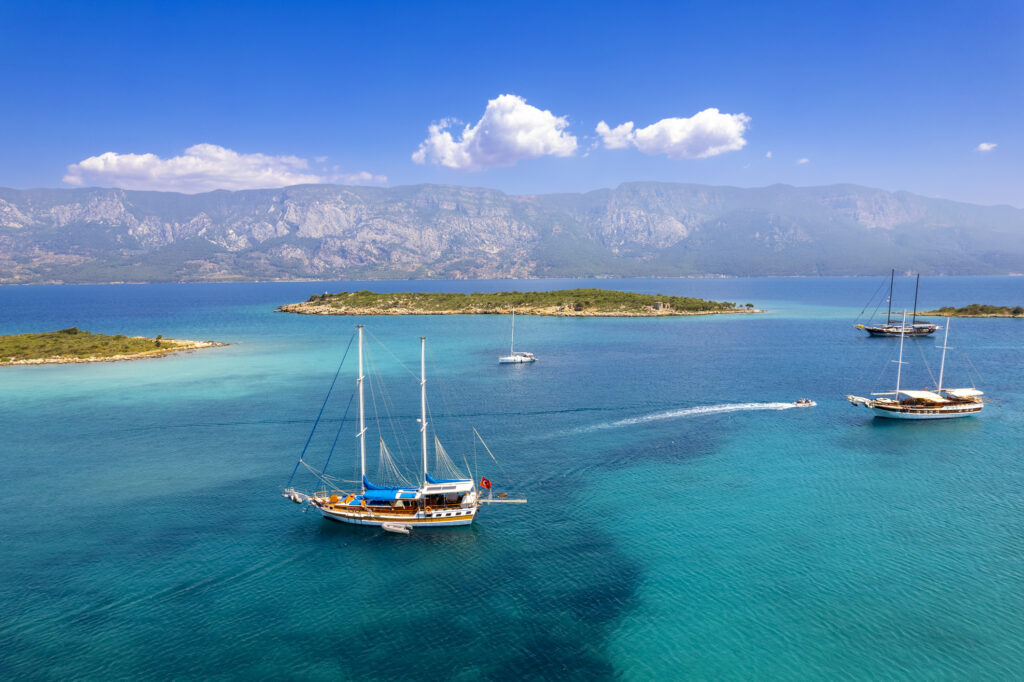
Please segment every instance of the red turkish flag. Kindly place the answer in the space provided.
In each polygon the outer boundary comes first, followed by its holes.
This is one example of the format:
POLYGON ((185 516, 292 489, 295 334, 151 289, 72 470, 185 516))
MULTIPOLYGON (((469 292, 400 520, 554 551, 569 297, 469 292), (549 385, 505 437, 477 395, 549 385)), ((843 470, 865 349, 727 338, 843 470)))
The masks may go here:
POLYGON ((491 481, 486 478, 482 477, 480 481, 480 485, 485 488, 489 490, 491 489, 491 481))

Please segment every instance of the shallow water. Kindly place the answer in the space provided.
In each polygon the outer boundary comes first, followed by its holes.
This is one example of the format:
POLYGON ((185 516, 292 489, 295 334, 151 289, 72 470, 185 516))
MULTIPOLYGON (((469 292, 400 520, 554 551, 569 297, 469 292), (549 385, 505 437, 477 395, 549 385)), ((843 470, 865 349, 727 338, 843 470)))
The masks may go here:
MULTIPOLYGON (((1024 472, 1020 444, 1024 429, 1024 321, 954 319, 947 376, 954 384, 976 374, 991 403, 979 417, 944 422, 888 423, 846 403, 844 395, 891 388, 895 341, 870 338, 850 326, 880 279, 760 279, 233 284, 0 288, 0 334, 61 328, 227 341, 228 347, 139 362, 0 369, 0 676, 7 678, 208 677, 407 678, 437 669, 452 678, 507 677, 750 679, 755 678, 1011 678, 1024 668, 1024 472), (484 507, 474 527, 398 534, 329 523, 280 497, 357 322, 366 323, 373 370, 387 383, 373 394, 392 403, 396 427, 380 425, 397 460, 411 467, 416 458, 418 336, 428 336, 431 418, 452 457, 530 504, 484 507), (498 366, 496 359, 508 337, 507 316, 347 318, 275 314, 275 305, 346 288, 482 291, 595 286, 755 303, 768 314, 648 319, 520 317, 517 342, 541 358, 534 366, 498 366), (473 443, 473 426, 483 434, 500 465, 473 443), (817 400, 817 408, 787 409, 800 396, 817 400)), ((935 278, 922 281, 922 308, 978 302, 1017 305, 1024 297, 1024 278, 935 278)), ((344 426, 330 469, 345 479, 357 475, 350 421, 341 423, 353 376, 346 366, 306 459, 322 467, 339 426, 344 426)), ((934 386, 940 339, 908 340, 905 382, 934 386)), ((910 279, 898 282, 897 299, 913 296, 910 279)))

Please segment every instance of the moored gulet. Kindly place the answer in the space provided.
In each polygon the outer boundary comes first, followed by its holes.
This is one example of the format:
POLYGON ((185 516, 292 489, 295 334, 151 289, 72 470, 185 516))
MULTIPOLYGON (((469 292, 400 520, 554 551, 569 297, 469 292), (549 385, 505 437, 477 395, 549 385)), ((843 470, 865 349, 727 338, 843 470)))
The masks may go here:
POLYGON ((915 287, 914 307, 911 324, 907 326, 905 314, 902 323, 892 319, 892 301, 895 269, 891 273, 888 301, 888 310, 885 324, 855 324, 855 328, 861 329, 870 335, 878 337, 919 336, 932 334, 940 327, 936 325, 925 321, 917 322, 917 307, 920 277, 918 272, 915 287))
MULTIPOLYGON (((422 469, 419 473, 418 485, 377 485, 368 480, 366 465, 366 427, 364 386, 366 378, 363 368, 363 326, 358 324, 358 372, 356 382, 358 396, 359 424, 360 488, 347 490, 326 485, 308 495, 288 486, 283 492, 283 496, 296 502, 307 502, 320 511, 324 518, 349 524, 380 526, 391 532, 406 533, 413 528, 426 527, 464 526, 472 524, 482 503, 495 502, 526 502, 500 495, 498 500, 482 497, 474 479, 466 476, 455 467, 435 434, 434 439, 434 476, 428 471, 428 428, 426 404, 425 337, 420 338, 420 389, 421 399, 419 425, 422 455, 422 469)), ((379 454, 383 466, 400 477, 382 437, 379 454)), ((325 484, 333 483, 331 479, 307 466, 325 484)), ((481 478, 481 486, 489 490, 492 484, 485 478, 481 478)), ((301 456, 295 470, 303 461, 301 456)))
MULTIPOLYGON (((901 388, 904 338, 905 332, 900 334, 900 341, 896 387, 894 391, 871 394, 872 398, 848 395, 847 399, 854 406, 862 406, 873 412, 876 417, 912 420, 945 419, 969 416, 979 412, 984 408, 983 392, 974 388, 943 388, 946 352, 948 348, 949 318, 947 318, 937 390, 907 390, 901 388)), ((904 329, 906 315, 904 312, 904 329)))

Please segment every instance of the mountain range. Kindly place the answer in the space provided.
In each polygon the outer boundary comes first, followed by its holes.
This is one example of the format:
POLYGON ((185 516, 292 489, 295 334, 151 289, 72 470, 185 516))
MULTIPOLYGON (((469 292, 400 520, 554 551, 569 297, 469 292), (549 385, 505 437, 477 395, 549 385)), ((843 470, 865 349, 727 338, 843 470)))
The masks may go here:
POLYGON ((893 268, 933 275, 1024 273, 1024 210, 1006 206, 980 206, 857 186, 735 188, 640 181, 582 194, 508 195, 497 190, 441 185, 424 185, 387 188, 328 185, 304 185, 275 189, 186 194, 99 188, 18 190, 0 188, 0 283, 67 283, 261 280, 651 276, 873 275, 893 268))

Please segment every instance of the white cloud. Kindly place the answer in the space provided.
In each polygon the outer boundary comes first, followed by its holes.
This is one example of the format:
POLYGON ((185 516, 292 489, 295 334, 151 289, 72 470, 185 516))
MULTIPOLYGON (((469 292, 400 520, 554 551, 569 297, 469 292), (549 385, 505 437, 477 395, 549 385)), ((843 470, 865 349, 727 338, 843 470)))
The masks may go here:
POLYGON ((983 142, 978 144, 975 150, 985 152, 993 150, 997 147, 997 143, 983 142))
POLYGON ((600 136, 604 144, 607 149, 624 149, 634 144, 634 122, 627 122, 611 129, 602 119, 596 127, 596 131, 600 136))
POLYGON ((486 168, 513 165, 519 161, 549 155, 563 157, 572 155, 577 150, 577 138, 565 132, 569 120, 527 104, 524 98, 510 94, 505 94, 489 101, 481 119, 474 126, 466 125, 457 140, 449 130, 459 122, 453 119, 445 119, 428 127, 429 136, 412 155, 412 161, 422 164, 430 162, 461 170, 481 170, 486 168))
POLYGON ((773 152, 770 151, 766 152, 765 157, 767 159, 771 159, 772 157, 772 153, 773 152))
POLYGON ((62 181, 75 186, 90 185, 114 186, 127 189, 169 191, 195 193, 221 189, 233 190, 278 187, 299 184, 325 182, 321 176, 307 172, 308 161, 292 156, 271 156, 257 153, 243 154, 213 144, 197 144, 185 150, 183 155, 165 159, 153 154, 121 154, 109 152, 69 165, 62 181))
POLYGON ((810 159, 808 158, 800 158, 795 162, 799 165, 810 163, 810 159))
POLYGON ((293 156, 274 156, 257 153, 243 154, 214 144, 198 144, 188 148, 181 156, 164 159, 154 154, 121 154, 109 152, 69 165, 63 182, 77 186, 89 185, 114 186, 126 189, 196 193, 222 189, 233 190, 271 188, 310 183, 341 182, 348 184, 384 184, 388 178, 366 172, 333 175, 329 177, 310 171, 308 160, 293 156))
POLYGON ((743 136, 751 118, 744 114, 723 114, 716 108, 708 108, 688 118, 666 118, 644 128, 634 129, 634 122, 627 122, 613 128, 603 121, 598 124, 596 131, 608 149, 620 149, 633 145, 640 151, 648 155, 664 154, 673 159, 694 158, 705 158, 741 149, 747 144, 743 136))

